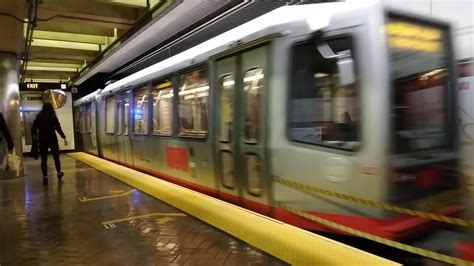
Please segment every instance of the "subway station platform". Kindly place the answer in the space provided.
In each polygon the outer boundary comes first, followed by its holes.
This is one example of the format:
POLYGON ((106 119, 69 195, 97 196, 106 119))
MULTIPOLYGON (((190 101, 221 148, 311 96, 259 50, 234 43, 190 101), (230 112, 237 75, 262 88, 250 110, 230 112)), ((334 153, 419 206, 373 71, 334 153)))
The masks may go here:
MULTIPOLYGON (((0 180, 0 265, 230 265, 285 265, 289 264, 304 265, 335 265, 348 260, 354 265, 397 265, 386 260, 327 239, 317 239, 315 235, 239 208, 204 195, 186 194, 197 193, 154 178, 147 179, 160 189, 173 194, 159 195, 149 189, 146 194, 138 189, 141 185, 136 180, 147 180, 146 175, 124 167, 79 152, 70 156, 62 154, 61 159, 65 175, 62 182, 50 175, 49 185, 43 187, 39 162, 25 158, 25 177, 21 179, 0 180), (226 212, 237 222, 227 221, 219 229, 219 215, 206 212, 205 205, 198 211, 210 219, 200 217, 187 205, 179 202, 183 200, 208 205, 216 204, 222 212, 226 212), (176 208, 156 198, 164 196, 174 205, 181 205, 185 211, 176 208), (261 232, 265 234, 265 230, 271 230, 278 239, 269 232, 248 243, 244 242, 261 232), (120 179, 119 174, 130 177, 130 180, 120 179), (248 224, 248 228, 239 227, 239 223, 248 224), (288 235, 288 229, 295 230, 293 235, 288 235), (264 247, 268 253, 254 246, 264 247), (98 165, 99 170, 92 167, 94 163, 98 165), (104 173, 107 166, 111 173, 104 173), (184 194, 177 194, 181 188, 184 194), (227 224, 234 229, 225 228, 227 224)), ((54 173, 51 161, 49 172, 54 173)))
POLYGON ((25 179, 0 181, 1 198, 0 247, 0 265, 53 265, 57 264, 70 265, 76 264, 99 265, 286 265, 277 259, 244 243, 239 240, 129 186, 67 155, 61 156, 65 177, 61 183, 53 175, 48 186, 42 186, 39 162, 29 159, 25 160, 25 179))

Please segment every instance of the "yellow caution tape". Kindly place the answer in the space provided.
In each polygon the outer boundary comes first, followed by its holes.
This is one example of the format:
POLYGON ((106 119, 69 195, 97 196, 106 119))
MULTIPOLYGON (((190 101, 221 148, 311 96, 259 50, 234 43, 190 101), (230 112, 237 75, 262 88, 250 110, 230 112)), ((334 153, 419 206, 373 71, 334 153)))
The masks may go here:
POLYGON ((325 189, 316 187, 290 180, 278 177, 277 176, 274 180, 279 183, 296 189, 309 192, 313 192, 324 195, 337 198, 344 200, 387 210, 400 213, 447 223, 468 227, 474 227, 474 220, 466 220, 459 218, 442 215, 400 207, 392 205, 377 201, 362 198, 354 196, 332 191, 325 189))
POLYGON ((458 258, 435 252, 412 246, 366 233, 362 231, 349 227, 319 217, 296 209, 290 207, 281 203, 276 204, 282 208, 292 213, 313 221, 340 231, 344 232, 373 241, 395 248, 402 250, 425 257, 438 261, 458 265, 473 265, 473 263, 469 261, 458 258))

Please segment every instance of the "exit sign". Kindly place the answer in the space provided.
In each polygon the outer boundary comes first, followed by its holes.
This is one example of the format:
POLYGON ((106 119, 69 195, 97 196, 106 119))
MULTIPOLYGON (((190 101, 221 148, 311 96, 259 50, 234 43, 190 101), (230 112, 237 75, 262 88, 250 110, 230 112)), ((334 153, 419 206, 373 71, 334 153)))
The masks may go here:
POLYGON ((29 89, 37 89, 39 88, 38 83, 26 83, 26 87, 29 89))

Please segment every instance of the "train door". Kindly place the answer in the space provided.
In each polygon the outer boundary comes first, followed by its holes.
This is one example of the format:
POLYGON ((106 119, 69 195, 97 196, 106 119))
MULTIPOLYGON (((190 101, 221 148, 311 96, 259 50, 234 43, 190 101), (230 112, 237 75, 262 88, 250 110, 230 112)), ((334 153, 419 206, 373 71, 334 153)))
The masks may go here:
POLYGON ((130 100, 129 98, 130 92, 128 91, 117 95, 117 140, 118 158, 120 163, 127 165, 133 165, 132 159, 130 138, 129 137, 129 119, 130 109, 129 111, 130 104, 130 100))
POLYGON ((220 196, 227 200, 265 214, 269 214, 269 191, 267 170, 266 149, 265 106, 264 102, 265 96, 265 78, 266 74, 268 46, 264 46, 233 56, 217 61, 217 72, 218 104, 217 133, 216 144, 218 160, 217 172, 220 196))

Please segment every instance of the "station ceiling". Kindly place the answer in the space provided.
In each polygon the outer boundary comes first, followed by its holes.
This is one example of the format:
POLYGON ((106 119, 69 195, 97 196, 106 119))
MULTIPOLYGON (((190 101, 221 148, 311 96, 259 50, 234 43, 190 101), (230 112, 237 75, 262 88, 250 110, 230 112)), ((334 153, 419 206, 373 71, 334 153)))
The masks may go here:
POLYGON ((171 1, 160 0, 37 0, 28 0, 26 6, 26 19, 35 22, 35 28, 24 23, 24 35, 27 42, 25 49, 28 60, 25 66, 23 59, 23 72, 22 79, 26 82, 57 82, 70 80, 84 67, 88 64, 100 53, 137 23, 150 10, 171 1), (26 48, 28 44, 28 39, 31 39, 30 47, 26 48))

